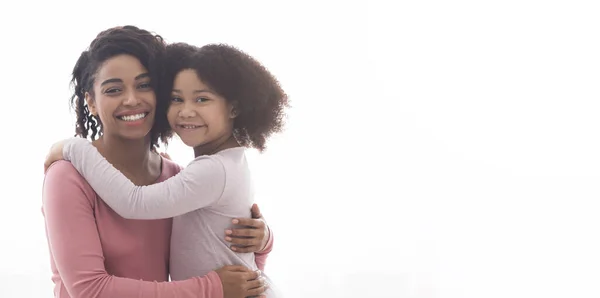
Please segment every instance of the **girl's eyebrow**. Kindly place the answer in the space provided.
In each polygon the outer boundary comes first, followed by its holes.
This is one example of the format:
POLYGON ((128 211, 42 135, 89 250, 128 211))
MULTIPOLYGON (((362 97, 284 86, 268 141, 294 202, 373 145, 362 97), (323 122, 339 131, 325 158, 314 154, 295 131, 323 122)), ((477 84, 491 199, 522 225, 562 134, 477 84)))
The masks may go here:
MULTIPOLYGON (((207 93, 216 94, 210 90, 206 89, 202 89, 200 90, 194 90, 193 93, 201 93, 205 92, 207 93)), ((182 91, 178 89, 173 89, 172 92, 178 93, 182 93, 182 91)))

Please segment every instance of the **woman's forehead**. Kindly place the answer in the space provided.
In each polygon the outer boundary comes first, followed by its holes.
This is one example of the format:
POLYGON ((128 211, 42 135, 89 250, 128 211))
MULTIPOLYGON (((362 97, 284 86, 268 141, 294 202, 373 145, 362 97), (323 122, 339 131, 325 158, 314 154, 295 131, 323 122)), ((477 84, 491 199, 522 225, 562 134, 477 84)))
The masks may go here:
POLYGON ((108 80, 116 81, 117 80, 121 80, 122 82, 135 81, 143 78, 148 77, 148 71, 140 62, 136 57, 124 54, 109 58, 99 67, 96 77, 96 83, 101 84, 108 80))

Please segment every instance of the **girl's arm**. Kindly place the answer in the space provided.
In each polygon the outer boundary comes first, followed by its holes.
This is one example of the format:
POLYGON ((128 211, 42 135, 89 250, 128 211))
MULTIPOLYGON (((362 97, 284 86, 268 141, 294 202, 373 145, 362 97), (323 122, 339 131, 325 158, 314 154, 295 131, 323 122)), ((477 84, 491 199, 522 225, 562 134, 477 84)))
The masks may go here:
MULTIPOLYGON (((121 182, 127 187, 134 190, 139 189, 144 193, 153 187, 160 187, 165 183, 180 182, 188 176, 191 169, 183 169, 179 175, 159 184, 145 187, 137 187, 104 159, 90 142, 84 139, 75 138, 65 140, 54 144, 45 162, 45 169, 53 163, 66 157, 72 160, 72 164, 76 167, 98 193, 103 200, 120 215, 125 218, 148 219, 171 217, 198 209, 212 199, 200 197, 187 197, 179 196, 169 193, 164 197, 154 196, 155 203, 146 197, 143 201, 138 200, 134 201, 127 195, 117 192, 113 189, 114 185, 108 182, 103 182, 103 172, 95 168, 95 164, 102 164, 104 169, 121 178, 121 182)), ((257 264, 264 266, 266 258, 272 247, 272 239, 270 235, 270 230, 263 220, 258 207, 254 205, 252 209, 253 219, 239 218, 240 224, 243 228, 234 229, 226 235, 236 252, 257 252, 257 264)), ((222 167, 219 161, 219 166, 215 171, 215 175, 206 178, 207 181, 214 179, 212 184, 206 185, 207 189, 218 187, 221 191, 214 191, 220 195, 223 186, 216 186, 218 173, 222 167)), ((206 161, 215 165, 218 160, 206 161)), ((225 178, 222 172, 222 185, 225 178)), ((194 181, 202 183, 204 181, 194 181)), ((185 185, 181 185, 184 190, 185 185)))
POLYGON ((222 195, 225 185, 225 170, 223 164, 218 158, 209 156, 198 157, 178 174, 162 182, 147 186, 136 186, 124 175, 110 164, 89 141, 81 138, 72 138, 65 143, 62 152, 65 159, 70 161, 77 170, 104 201, 117 213, 124 218, 133 219, 158 219, 175 217, 210 205, 218 201, 222 195))

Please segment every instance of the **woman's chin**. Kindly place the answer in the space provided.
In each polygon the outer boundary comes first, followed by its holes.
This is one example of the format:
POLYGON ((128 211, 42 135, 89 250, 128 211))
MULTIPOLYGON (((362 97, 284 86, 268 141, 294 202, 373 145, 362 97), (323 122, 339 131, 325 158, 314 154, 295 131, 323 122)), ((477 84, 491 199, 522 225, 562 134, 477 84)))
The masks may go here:
POLYGON ((133 130, 124 132, 120 135, 125 139, 132 140, 132 141, 139 140, 143 140, 149 137, 150 135, 150 129, 146 130, 133 130))

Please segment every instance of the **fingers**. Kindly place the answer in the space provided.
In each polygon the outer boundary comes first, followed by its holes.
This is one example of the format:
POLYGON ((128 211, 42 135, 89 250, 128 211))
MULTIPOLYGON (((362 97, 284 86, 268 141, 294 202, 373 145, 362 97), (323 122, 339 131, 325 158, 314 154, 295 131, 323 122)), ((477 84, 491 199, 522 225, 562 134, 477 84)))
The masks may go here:
POLYGON ((258 278, 250 281, 249 281, 244 285, 246 285, 246 289, 253 289, 257 288, 262 287, 265 285, 265 278, 261 277, 258 278))
POLYGON ((251 217, 255 219, 261 218, 262 216, 261 212, 257 204, 253 204, 251 208, 251 217))
POLYGON ((49 167, 53 162, 51 160, 51 153, 49 152, 46 156, 44 162, 44 174, 46 173, 49 167))
POLYGON ((48 169, 55 161, 51 162, 45 162, 44 165, 44 174, 46 174, 48 170, 48 169))
POLYGON ((260 237, 245 238, 243 237, 225 237, 225 240, 232 244, 232 245, 241 246, 247 246, 258 245, 262 243, 262 238, 260 237))
POLYGON ((233 224, 241 225, 242 226, 253 227, 259 229, 261 229, 265 227, 265 223, 262 219, 242 218, 237 218, 232 220, 233 224))
POLYGON ((260 229, 252 228, 244 228, 240 229, 230 229, 225 231, 226 237, 234 238, 238 237, 245 238, 250 238, 261 237, 263 233, 264 232, 260 229))
POLYGON ((226 230, 225 240, 232 244, 231 249, 234 251, 242 253, 259 251, 263 245, 263 241, 265 238, 265 225, 262 220, 252 219, 239 219, 237 223, 248 227, 249 228, 234 229, 226 230))
MULTIPOLYGON (((263 277, 259 277, 259 278, 247 282, 246 285, 246 289, 251 290, 249 289, 253 289, 260 288, 266 286, 267 283, 265 278, 263 277)), ((254 296, 262 294, 263 293, 260 293, 256 294, 251 295, 254 296)))
POLYGON ((245 268, 249 271, 244 273, 243 274, 243 279, 246 281, 254 281, 260 278, 262 273, 260 272, 262 271, 258 270, 255 271, 245 268))
POLYGON ((159 154, 161 155, 161 156, 169 160, 172 160, 169 154, 165 152, 159 154))
POLYGON ((250 296, 257 296, 262 294, 266 291, 267 287, 268 286, 264 285, 262 286, 247 290, 247 295, 250 296))

